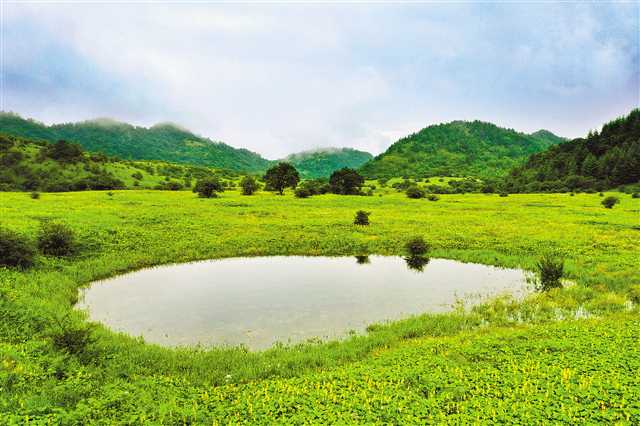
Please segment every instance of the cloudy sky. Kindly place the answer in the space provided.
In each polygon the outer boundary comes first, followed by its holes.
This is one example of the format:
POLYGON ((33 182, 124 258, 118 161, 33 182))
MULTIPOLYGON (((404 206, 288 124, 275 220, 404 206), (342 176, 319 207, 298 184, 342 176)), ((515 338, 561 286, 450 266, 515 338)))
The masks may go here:
POLYGON ((178 123, 202 135, 255 151, 269 158, 278 158, 292 152, 326 146, 347 146, 379 153, 400 137, 433 123, 462 119, 481 119, 527 132, 545 128, 567 137, 579 136, 640 104, 639 3, 441 3, 402 4, 360 3, 257 4, 110 2, 2 2, 2 109, 52 124, 106 116, 144 126, 167 121, 178 123))

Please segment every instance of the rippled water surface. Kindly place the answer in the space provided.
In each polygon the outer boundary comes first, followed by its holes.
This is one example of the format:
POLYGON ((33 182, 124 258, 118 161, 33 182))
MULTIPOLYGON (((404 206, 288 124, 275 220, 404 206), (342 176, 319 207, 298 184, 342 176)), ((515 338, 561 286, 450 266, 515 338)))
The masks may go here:
POLYGON ((276 342, 298 342, 317 337, 324 339, 344 336, 351 330, 362 331, 371 323, 402 318, 419 313, 448 311, 459 298, 470 304, 506 292, 519 296, 529 291, 523 271, 438 259, 408 261, 400 257, 310 257, 290 256, 223 259, 150 268, 94 283, 84 291, 78 308, 88 310, 91 320, 102 322, 113 330, 144 337, 145 341, 170 346, 196 345, 245 345, 253 349, 267 348, 276 342))

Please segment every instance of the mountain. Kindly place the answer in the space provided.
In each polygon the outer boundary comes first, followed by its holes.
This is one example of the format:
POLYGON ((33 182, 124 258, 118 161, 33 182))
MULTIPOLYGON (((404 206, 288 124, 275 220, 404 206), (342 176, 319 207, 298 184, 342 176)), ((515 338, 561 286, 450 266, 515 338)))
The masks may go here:
POLYGON ((77 144, 62 141, 54 143, 0 134, 0 191, 42 191, 49 192, 76 191, 89 189, 100 190, 128 188, 153 189, 167 189, 176 190, 191 187, 197 179, 214 176, 227 179, 233 179, 238 176, 233 172, 217 170, 201 166, 178 165, 157 161, 138 161, 122 160, 99 153, 87 153, 77 144))
POLYGON ((0 132, 7 134, 52 142, 63 140, 79 143, 85 150, 117 156, 124 159, 137 160, 159 160, 180 163, 207 166, 238 171, 259 172, 266 170, 270 162, 259 155, 246 149, 236 149, 226 144, 198 136, 174 124, 168 123, 159 124, 149 128, 135 126, 108 119, 100 119, 74 123, 60 124, 48 126, 33 120, 28 120, 11 113, 0 113, 0 132))
POLYGON ((327 148, 303 152, 290 155, 283 160, 293 164, 300 173, 303 178, 310 178, 329 177, 333 171, 346 167, 356 169, 358 168, 374 157, 370 153, 348 148, 327 148))
POLYGON ((449 123, 429 126, 396 142, 385 152, 364 165, 360 170, 366 177, 383 177, 388 178, 396 176, 422 177, 437 176, 466 176, 491 177, 503 175, 510 169, 523 161, 530 155, 565 140, 547 131, 541 130, 533 134, 524 134, 511 129, 502 128, 490 123, 478 121, 455 121, 449 123))
POLYGON ((505 185, 513 192, 562 191, 584 189, 596 189, 601 190, 640 182, 640 109, 635 109, 626 116, 616 119, 604 125, 600 132, 592 132, 585 138, 578 138, 552 147, 546 151, 531 156, 525 164, 513 169, 505 180, 505 185))

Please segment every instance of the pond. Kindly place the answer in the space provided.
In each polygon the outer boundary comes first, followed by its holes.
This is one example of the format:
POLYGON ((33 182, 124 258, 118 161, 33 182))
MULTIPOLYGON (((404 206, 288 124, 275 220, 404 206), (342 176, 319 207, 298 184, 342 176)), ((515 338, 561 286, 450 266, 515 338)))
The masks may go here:
POLYGON ((232 258, 164 266, 141 270, 94 283, 82 292, 78 308, 87 310, 91 320, 103 323, 113 330, 144 338, 148 342, 169 346, 201 345, 205 346, 244 345, 251 349, 266 349, 276 342, 295 343, 312 338, 330 339, 343 337, 353 330, 361 333, 371 323, 400 319, 416 314, 451 310, 457 301, 463 300, 467 306, 506 292, 520 298, 529 291, 525 271, 448 260, 381 256, 329 257, 276 256, 272 257, 232 258))

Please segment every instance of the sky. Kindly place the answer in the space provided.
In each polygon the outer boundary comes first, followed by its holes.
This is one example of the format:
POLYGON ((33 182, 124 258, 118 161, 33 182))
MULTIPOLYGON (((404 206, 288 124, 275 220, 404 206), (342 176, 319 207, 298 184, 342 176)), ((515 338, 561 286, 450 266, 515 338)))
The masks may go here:
POLYGON ((203 136, 254 151, 272 160, 291 153, 323 147, 350 147, 378 154, 399 138, 432 124, 457 120, 483 120, 528 133, 543 128, 565 137, 579 137, 640 105, 640 2, 573 3, 525 2, 509 3, 485 2, 365 3, 298 3, 238 4, 203 2, 17 2, 2 0, 1 108, 48 124, 106 117, 143 126, 172 121, 203 136))

